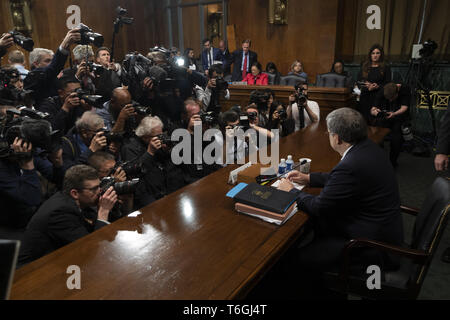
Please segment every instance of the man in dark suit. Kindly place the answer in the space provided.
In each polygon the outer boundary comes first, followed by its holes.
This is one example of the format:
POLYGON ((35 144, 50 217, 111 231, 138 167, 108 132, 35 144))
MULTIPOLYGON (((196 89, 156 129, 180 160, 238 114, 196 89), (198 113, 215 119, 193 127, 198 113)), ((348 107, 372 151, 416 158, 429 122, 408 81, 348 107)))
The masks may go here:
POLYGON ((230 61, 234 66, 232 76, 232 81, 241 81, 245 78, 246 74, 250 72, 252 64, 257 61, 257 53, 250 51, 251 41, 247 39, 242 42, 242 50, 236 50, 232 53, 230 61))
MULTIPOLYGON (((403 240, 403 228, 398 187, 393 168, 383 149, 367 138, 367 127, 365 121, 359 112, 349 108, 341 108, 331 113, 326 117, 330 146, 342 156, 341 160, 330 173, 316 173, 306 174, 296 171, 289 173, 287 179, 282 180, 280 189, 298 193, 297 201, 299 209, 308 214, 312 221, 314 229, 314 240, 299 251, 299 265, 305 268, 317 271, 332 270, 340 266, 339 261, 340 255, 345 245, 349 240, 357 238, 365 238, 400 246, 403 240), (320 195, 315 196, 294 189, 291 181, 312 187, 323 187, 320 195)), ((370 264, 376 264, 386 269, 392 261, 387 257, 382 257, 371 251, 361 251, 357 256, 357 262, 358 271, 365 270, 370 264)))
POLYGON ((32 71, 27 76, 24 80, 24 89, 34 91, 34 98, 38 106, 45 98, 57 95, 57 77, 63 69, 70 51, 70 47, 71 45, 80 41, 81 35, 78 29, 72 29, 67 34, 54 55, 50 50, 39 48, 35 48, 30 54, 30 63, 32 71))
POLYGON ((223 64, 220 50, 217 48, 212 47, 212 45, 210 39, 204 39, 203 41, 203 45, 204 49, 203 49, 201 57, 203 69, 207 74, 207 70, 213 65, 220 61, 221 61, 223 64))
POLYGON ((44 203, 32 218, 27 227, 19 256, 19 265, 25 264, 41 257, 86 235, 108 224, 109 214, 117 200, 117 196, 112 186, 102 195, 97 171, 93 168, 85 165, 78 165, 69 169, 66 173, 63 185, 63 191, 57 193, 44 203))

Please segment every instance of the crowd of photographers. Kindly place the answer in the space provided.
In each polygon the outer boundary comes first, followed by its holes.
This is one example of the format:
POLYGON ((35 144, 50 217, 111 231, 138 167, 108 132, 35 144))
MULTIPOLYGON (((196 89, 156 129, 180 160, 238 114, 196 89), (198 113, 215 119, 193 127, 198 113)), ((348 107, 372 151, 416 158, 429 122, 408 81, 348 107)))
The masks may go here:
POLYGON ((282 137, 299 129, 295 117, 300 115, 300 127, 319 120, 317 114, 308 108, 307 84, 298 84, 287 108, 276 101, 272 90, 254 90, 247 107, 234 106, 230 111, 221 110, 220 97, 229 98, 228 83, 224 81, 222 64, 211 65, 206 73, 185 66, 175 51, 159 47, 152 48, 146 56, 136 53, 128 54, 120 65, 110 61, 110 50, 103 46, 103 37, 83 24, 68 32, 55 53, 49 49, 33 48, 33 40, 15 32, 5 33, 0 39, 0 56, 5 55, 7 49, 15 44, 30 52, 30 72, 25 70, 21 51, 9 54, 9 65, 3 65, 0 70, 0 202, 3 208, 0 218, 0 238, 19 238, 23 241, 19 261, 20 266, 75 240, 221 168, 224 164, 208 164, 194 160, 196 154, 182 155, 192 160, 176 166, 171 159, 171 149, 177 143, 170 140, 175 129, 185 129, 191 136, 193 151, 195 126, 201 126, 201 133, 210 128, 217 128, 223 133, 212 138, 223 146, 225 137, 239 129, 246 130, 252 127, 257 132, 256 141, 241 140, 226 151, 233 161, 238 160, 241 143, 248 152, 248 144, 258 144, 260 138, 275 139, 272 129, 279 129, 282 137), (64 68, 70 56, 70 68, 64 68), (306 124, 303 114, 307 115, 306 124))

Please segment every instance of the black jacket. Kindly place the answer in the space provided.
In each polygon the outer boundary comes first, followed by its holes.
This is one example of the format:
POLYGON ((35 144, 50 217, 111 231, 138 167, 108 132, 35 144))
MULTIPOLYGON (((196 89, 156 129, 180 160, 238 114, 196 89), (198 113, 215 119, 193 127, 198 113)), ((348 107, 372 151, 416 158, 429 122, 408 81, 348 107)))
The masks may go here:
POLYGON ((34 91, 34 97, 37 105, 39 105, 45 98, 57 95, 57 76, 63 69, 67 59, 67 55, 64 54, 58 49, 54 55, 51 63, 47 67, 43 68, 38 68, 31 71, 24 80, 24 89, 34 91))
POLYGON ((58 192, 43 204, 32 218, 27 227, 21 247, 19 258, 19 265, 23 265, 41 257, 82 237, 106 225, 107 223, 97 220, 96 212, 92 209, 82 211, 71 197, 60 192, 58 192), (94 220, 93 224, 89 223, 86 219, 94 220))
POLYGON ((299 209, 304 211, 315 219, 319 221, 329 235, 345 239, 364 238, 385 242, 399 246, 403 240, 403 226, 400 211, 400 201, 398 187, 394 171, 384 151, 378 145, 368 139, 353 146, 346 155, 330 173, 310 173, 310 187, 324 187, 319 196, 315 196, 299 191, 298 200, 299 209))
MULTIPOLYGON (((232 81, 242 81, 242 70, 243 50, 241 49, 242 50, 237 50, 233 52, 230 58, 230 64, 233 63, 234 67, 233 66, 232 81)), ((251 67, 254 62, 257 62, 257 53, 254 52, 249 50, 249 59, 248 64, 249 72, 247 73, 250 73, 251 67)))
POLYGON ((135 209, 139 209, 156 200, 161 198, 170 193, 186 185, 184 174, 180 167, 173 164, 171 160, 170 153, 164 152, 159 152, 153 156, 148 153, 146 144, 139 137, 132 137, 123 146, 121 150, 121 156, 124 161, 130 161, 142 164, 145 171, 135 192, 135 209))
POLYGON ((439 154, 443 154, 447 155, 450 154, 450 105, 449 105, 440 125, 438 136, 438 139, 436 147, 436 153, 439 154))
POLYGON ((67 112, 61 109, 63 104, 59 96, 45 98, 38 107, 39 111, 48 113, 50 118, 46 119, 51 123, 53 130, 59 130, 65 134, 69 131, 68 130, 74 126, 77 119, 82 116, 85 110, 82 107, 78 106, 70 110, 70 112, 67 112))

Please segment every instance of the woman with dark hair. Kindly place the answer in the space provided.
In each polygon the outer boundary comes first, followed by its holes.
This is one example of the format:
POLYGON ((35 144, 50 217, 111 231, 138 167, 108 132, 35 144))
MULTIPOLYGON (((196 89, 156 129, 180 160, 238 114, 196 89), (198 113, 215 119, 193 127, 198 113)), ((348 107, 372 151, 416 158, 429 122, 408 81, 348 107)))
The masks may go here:
POLYGON ((269 114, 269 120, 268 124, 266 128, 269 130, 276 129, 280 130, 280 137, 284 137, 288 135, 293 132, 295 125, 292 118, 288 119, 285 107, 279 102, 276 101, 272 103, 269 114))
POLYGON ((281 76, 281 73, 278 71, 276 66, 275 63, 271 62, 268 62, 266 66, 266 73, 275 75, 274 83, 272 84, 277 85, 279 85, 281 76))
POLYGON ((268 75, 264 73, 262 73, 262 67, 260 63, 258 62, 254 62, 251 67, 251 73, 248 73, 245 79, 242 80, 248 84, 249 85, 268 85, 268 75))
POLYGON ((186 67, 191 70, 201 72, 203 72, 203 70, 201 70, 201 65, 197 59, 195 59, 194 53, 194 49, 190 48, 186 48, 184 52, 185 66, 186 67))
POLYGON ((370 48, 367 60, 362 65, 361 71, 358 76, 358 83, 361 89, 360 104, 360 111, 368 122, 370 118, 370 109, 374 105, 377 94, 382 89, 385 84, 391 81, 391 71, 384 61, 384 51, 382 45, 376 44, 370 48))

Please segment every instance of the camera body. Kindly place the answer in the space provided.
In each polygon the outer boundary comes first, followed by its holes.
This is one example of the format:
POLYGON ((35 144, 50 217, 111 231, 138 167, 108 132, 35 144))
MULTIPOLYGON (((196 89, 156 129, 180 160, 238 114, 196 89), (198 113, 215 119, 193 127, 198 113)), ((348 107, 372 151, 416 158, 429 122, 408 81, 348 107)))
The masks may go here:
POLYGON ((125 173, 128 179, 132 179, 141 177, 142 175, 146 173, 146 169, 145 168, 141 162, 135 162, 129 161, 125 162, 117 162, 112 172, 116 171, 120 166, 125 173))
POLYGON ((101 100, 103 97, 99 95, 92 95, 91 96, 90 91, 82 89, 83 88, 79 88, 74 91, 77 93, 78 97, 80 100, 82 99, 87 103, 92 106, 94 106, 98 108, 102 108, 104 106, 101 104, 101 100))
POLYGON ((0 68, 0 101, 2 104, 15 106, 16 105, 23 104, 29 106, 34 105, 34 99, 33 95, 34 91, 30 90, 21 90, 12 85, 12 82, 16 81, 20 78, 20 74, 15 68, 7 69, 0 68))
POLYGON ((82 23, 77 27, 80 29, 81 39, 78 43, 82 45, 86 45, 93 44, 97 47, 101 47, 103 45, 104 39, 102 35, 98 33, 93 32, 93 30, 86 25, 82 23))
POLYGON ((199 114, 200 117, 202 122, 203 123, 207 124, 212 125, 218 121, 218 119, 217 114, 212 111, 204 112, 206 111, 201 110, 199 114))
POLYGON ((13 36, 13 39, 15 43, 27 51, 31 52, 32 51, 34 46, 34 42, 33 39, 25 36, 21 33, 15 30, 14 30, 7 32, 13 36))
POLYGON ((307 98, 304 94, 300 93, 296 93, 295 95, 297 106, 302 106, 307 102, 307 98))
POLYGON ((137 114, 143 116, 147 116, 152 115, 152 111, 151 107, 143 106, 138 103, 139 102, 134 101, 133 100, 132 105, 134 109, 137 114))
POLYGON ((161 144, 164 144, 170 147, 172 145, 172 141, 171 139, 167 134, 163 133, 157 136, 158 138, 161 142, 161 144))
POLYGON ((287 114, 286 110, 282 109, 283 110, 278 111, 278 113, 280 121, 285 121, 287 118, 287 114))
POLYGON ((103 177, 100 182, 101 194, 104 194, 111 186, 114 189, 117 195, 131 194, 134 193, 139 182, 139 178, 134 179, 121 182, 115 182, 114 178, 112 177, 103 177))

